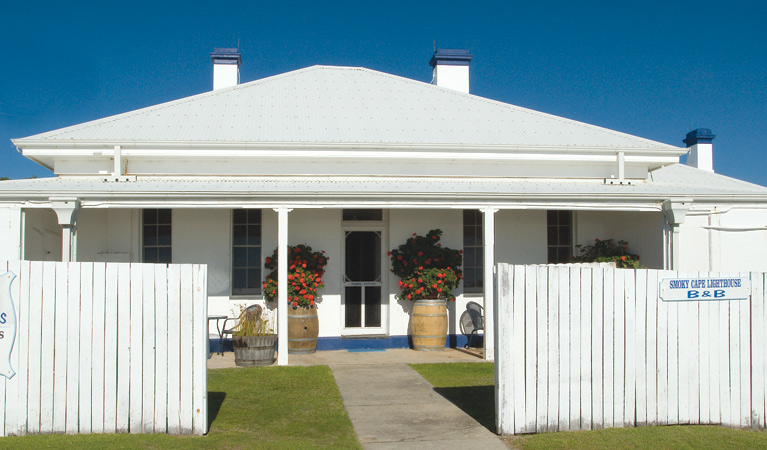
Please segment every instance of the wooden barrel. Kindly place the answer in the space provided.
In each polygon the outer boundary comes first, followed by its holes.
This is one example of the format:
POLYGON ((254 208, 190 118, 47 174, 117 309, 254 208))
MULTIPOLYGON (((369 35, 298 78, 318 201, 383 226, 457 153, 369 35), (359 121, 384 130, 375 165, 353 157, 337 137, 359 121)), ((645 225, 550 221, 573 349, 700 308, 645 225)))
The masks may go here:
POLYGON ((236 366, 265 366, 273 364, 275 360, 275 351, 276 335, 267 335, 263 336, 233 336, 233 341, 235 360, 236 366))
POLYGON ((440 299, 421 299, 414 302, 413 311, 411 317, 411 336, 414 350, 425 351, 441 351, 445 349, 447 332, 447 313, 445 300, 440 299))
POLYGON ((316 308, 292 307, 288 307, 288 354, 310 354, 316 352, 317 340, 319 329, 318 317, 316 308))

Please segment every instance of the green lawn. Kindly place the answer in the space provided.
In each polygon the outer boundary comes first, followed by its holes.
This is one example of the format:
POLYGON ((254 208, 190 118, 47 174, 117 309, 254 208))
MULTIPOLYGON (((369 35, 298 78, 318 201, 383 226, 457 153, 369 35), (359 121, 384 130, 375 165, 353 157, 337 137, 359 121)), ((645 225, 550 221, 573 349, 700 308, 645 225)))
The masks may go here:
POLYGON ((199 449, 283 449, 310 448, 357 449, 361 448, 346 412, 332 374, 327 366, 308 367, 274 367, 208 370, 210 432, 206 437, 190 436, 108 434, 104 435, 48 435, 0 438, 0 448, 60 448, 67 447, 80 449, 123 448, 157 449, 164 448, 199 449))
MULTIPOLYGON (((508 441, 512 447, 524 450, 546 450, 561 449, 606 450, 619 449, 642 450, 708 450, 737 449, 767 449, 767 432, 737 429, 713 426, 656 426, 588 431, 547 433, 511 437, 508 441)), ((435 386, 436 390, 489 429, 495 432, 494 401, 494 367, 492 363, 444 363, 440 364, 416 364, 410 365, 435 386)))

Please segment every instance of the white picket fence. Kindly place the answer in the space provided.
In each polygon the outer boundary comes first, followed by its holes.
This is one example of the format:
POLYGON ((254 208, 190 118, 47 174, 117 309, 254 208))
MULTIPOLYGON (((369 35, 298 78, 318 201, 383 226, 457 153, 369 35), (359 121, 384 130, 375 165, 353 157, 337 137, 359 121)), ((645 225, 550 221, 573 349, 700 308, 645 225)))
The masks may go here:
POLYGON ((16 373, 10 380, 0 376, 0 423, 2 436, 47 433, 190 433, 201 435, 207 432, 207 265, 167 265, 112 263, 74 263, 11 261, 0 263, 0 273, 10 270, 17 275, 11 287, 18 323, 16 340, 11 356, 11 364, 16 373))
POLYGON ((765 295, 765 273, 720 274, 650 270, 600 269, 559 266, 514 266, 499 264, 497 268, 496 421, 499 434, 510 434, 664 424, 721 424, 739 427, 765 428, 765 396, 767 347, 765 295), (745 276, 751 279, 752 295, 748 300, 667 302, 658 299, 658 279, 677 277, 715 277, 719 276, 745 276))

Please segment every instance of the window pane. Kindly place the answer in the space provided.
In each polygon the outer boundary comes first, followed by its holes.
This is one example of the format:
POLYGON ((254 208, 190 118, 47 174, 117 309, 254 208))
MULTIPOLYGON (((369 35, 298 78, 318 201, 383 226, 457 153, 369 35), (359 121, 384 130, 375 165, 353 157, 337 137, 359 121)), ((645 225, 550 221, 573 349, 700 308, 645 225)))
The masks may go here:
POLYGON ((369 286, 365 288, 365 327, 381 327, 381 288, 378 286, 369 286))
POLYGON ((260 247, 247 247, 247 265, 250 267, 261 267, 260 260, 260 247))
POLYGON ((571 228, 566 226, 562 226, 560 227, 559 228, 559 245, 570 245, 571 241, 571 228))
POLYGON ((380 236, 374 232, 349 232, 346 237, 345 261, 346 265, 346 276, 351 281, 374 281, 379 279, 381 271, 380 264, 380 236))
POLYGON ((236 224, 243 224, 247 223, 247 211, 245 210, 234 210, 233 213, 233 223, 236 224))
POLYGON ((553 264, 558 262, 558 252, 556 247, 549 247, 548 250, 548 263, 553 264))
POLYGON ((379 221, 383 220, 383 214, 381 209, 344 209, 342 215, 342 221, 379 221))
POLYGON ((476 262, 475 264, 476 258, 475 256, 477 248, 473 247, 468 247, 470 248, 465 248, 464 253, 464 267, 468 268, 472 268, 476 267, 476 262))
POLYGON ((162 225, 157 227, 157 241, 158 245, 167 246, 171 245, 171 225, 162 225))
POLYGON ((261 222, 261 210, 259 209, 251 209, 247 210, 247 219, 250 224, 260 224, 261 222))
POLYGON ((474 227, 470 226, 464 226, 464 237, 463 241, 464 247, 477 245, 477 241, 475 235, 475 231, 474 227))
POLYGON ((158 241, 157 236, 157 227, 154 225, 144 225, 143 246, 153 246, 157 245, 158 241))
POLYGON ((572 212, 570 211, 559 211, 559 217, 558 224, 563 226, 567 226, 571 225, 572 212))
POLYGON ((247 267, 247 248, 243 247, 234 247, 233 250, 233 267, 238 268, 243 268, 247 267))
POLYGON ((559 249, 558 262, 563 263, 568 263, 570 260, 570 249, 566 247, 560 247, 559 249))
POLYGON ((345 327, 361 327, 361 287, 345 287, 345 327))
POLYGON ((157 211, 157 220, 159 224, 169 224, 169 226, 172 222, 171 218, 172 214, 172 210, 170 209, 160 209, 158 210, 157 211))
POLYGON ((247 228, 247 235, 248 233, 247 244, 250 245, 260 245, 261 241, 261 229, 260 225, 249 225, 247 228))
POLYGON ((144 224, 156 224, 157 222, 157 210, 155 209, 147 209, 143 211, 143 218, 144 224))
POLYGON ((553 210, 548 210, 547 213, 547 223, 550 225, 555 225, 558 223, 557 218, 557 211, 553 210))
POLYGON ((261 279, 261 273, 260 269, 248 269, 248 277, 247 286, 252 293, 256 293, 259 292, 260 283, 261 279))
POLYGON ((146 263, 156 263, 158 260, 158 253, 157 248, 153 247, 149 247, 144 249, 144 257, 143 261, 146 263))
POLYGON ((171 248, 167 247, 162 247, 158 248, 158 261, 156 262, 161 263, 168 264, 172 262, 172 259, 171 248))
POLYGON ((246 287, 247 281, 247 269, 233 269, 233 277, 232 281, 234 289, 242 289, 246 287))
POLYGON ((247 242, 246 237, 247 239, 247 227, 243 225, 234 225, 233 230, 233 245, 245 245, 247 242))
POLYGON ((547 227, 548 234, 547 238, 547 242, 549 246, 558 244, 558 231, 557 227, 553 226, 548 226, 550 227, 547 227))

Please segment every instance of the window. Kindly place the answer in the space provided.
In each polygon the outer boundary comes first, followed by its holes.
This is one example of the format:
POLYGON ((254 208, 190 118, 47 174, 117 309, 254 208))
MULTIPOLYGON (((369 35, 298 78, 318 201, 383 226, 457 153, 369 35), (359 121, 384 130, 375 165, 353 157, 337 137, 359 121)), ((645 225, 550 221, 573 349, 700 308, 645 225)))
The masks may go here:
POLYGON ((551 210, 547 211, 548 259, 548 263, 553 264, 571 262, 572 254, 572 211, 551 210))
POLYGON ((172 263, 172 239, 171 237, 172 209, 144 209, 143 214, 143 256, 142 261, 145 263, 172 263))
POLYGON ((257 295, 261 293, 261 269, 262 265, 261 258, 261 210, 257 209, 233 210, 232 271, 232 295, 257 295))
POLYGON ((344 209, 342 215, 342 221, 383 221, 383 210, 379 209, 344 209))
POLYGON ((483 292, 483 235, 482 213, 478 210, 463 210, 463 224, 464 236, 463 240, 464 260, 464 292, 469 293, 479 293, 483 292))

